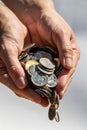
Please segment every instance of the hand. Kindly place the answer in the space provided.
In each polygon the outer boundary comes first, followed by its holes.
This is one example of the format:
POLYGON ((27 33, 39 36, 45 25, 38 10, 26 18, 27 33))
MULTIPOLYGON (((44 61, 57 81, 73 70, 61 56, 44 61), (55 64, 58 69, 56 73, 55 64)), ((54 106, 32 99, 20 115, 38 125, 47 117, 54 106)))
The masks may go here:
POLYGON ((72 79, 73 74, 75 70, 76 66, 77 65, 80 53, 79 52, 79 48, 76 39, 72 30, 69 26, 64 20, 56 11, 52 10, 43 10, 41 14, 39 14, 39 12, 35 10, 34 12, 37 12, 37 14, 36 15, 32 13, 31 20, 32 18, 32 22, 30 24, 29 21, 25 19, 29 17, 29 16, 27 13, 25 17, 22 17, 22 23, 24 19, 24 22, 27 26, 30 34, 30 38, 32 43, 36 43, 38 47, 39 46, 43 47, 43 48, 48 46, 52 48, 59 53, 59 56, 62 64, 64 68, 58 78, 58 82, 57 91, 59 95, 60 99, 62 99, 66 90, 70 83, 72 79), (34 17, 38 15, 40 15, 38 19, 38 17, 34 17))
POLYGON ((64 20, 55 10, 52 0, 47 0, 49 1, 43 0, 45 1, 37 0, 31 0, 33 1, 23 0, 20 1, 18 0, 13 1, 9 0, 3 0, 8 7, 15 13, 22 22, 23 23, 27 26, 29 34, 30 34, 29 37, 30 43, 33 42, 34 42, 39 46, 44 47, 49 46, 53 48, 54 50, 59 52, 59 55, 62 65, 65 67, 58 78, 59 83, 58 81, 57 91, 60 97, 61 98, 62 98, 68 86, 72 79, 73 72, 74 72, 79 59, 80 53, 78 45, 76 39, 72 30, 69 26, 64 20))
POLYGON ((18 60, 18 56, 21 52, 23 50, 24 42, 25 39, 27 35, 27 29, 9 9, 4 6, 0 5, 0 82, 9 87, 15 94, 25 98, 31 100, 44 106, 46 106, 48 103, 49 102, 43 99, 31 89, 29 87, 25 87, 27 86, 27 79, 25 73, 18 60))
POLYGON ((55 51, 59 52, 59 56, 62 64, 64 68, 58 78, 58 82, 57 91, 59 95, 60 99, 64 96, 64 94, 72 79, 72 76, 75 70, 80 54, 79 48, 77 43, 76 39, 72 30, 69 26, 60 15, 56 12, 52 2, 51 0, 45 1, 47 0, 42 1, 38 0, 32 0, 32 2, 27 0, 23 0, 19 1, 20 0, 15 0, 13 5, 13 1, 9 0, 3 0, 8 6, 11 9, 11 11, 12 9, 22 22, 23 23, 27 26, 29 34, 30 43, 35 43, 39 46, 44 47, 48 46, 53 48, 55 51))

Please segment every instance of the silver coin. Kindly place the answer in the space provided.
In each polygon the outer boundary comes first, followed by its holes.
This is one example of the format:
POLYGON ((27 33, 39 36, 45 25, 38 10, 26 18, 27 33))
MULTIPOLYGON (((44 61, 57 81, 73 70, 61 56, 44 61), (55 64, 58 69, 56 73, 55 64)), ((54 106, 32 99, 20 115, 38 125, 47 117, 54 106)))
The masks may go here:
POLYGON ((42 66, 49 69, 55 69, 55 66, 50 59, 46 58, 40 58, 40 60, 39 61, 42 66))
POLYGON ((40 87, 46 85, 48 80, 48 76, 47 75, 43 75, 43 74, 37 71, 35 71, 33 75, 32 74, 31 79, 32 83, 38 87, 40 87))
POLYGON ((47 86, 51 88, 56 87, 58 83, 58 80, 55 74, 51 74, 53 75, 48 76, 48 81, 47 86))
POLYGON ((25 59, 27 59, 25 58, 29 55, 26 53, 27 52, 23 53, 19 56, 19 61, 23 61, 25 59))
POLYGON ((40 96, 44 98, 45 96, 41 90, 39 89, 35 89, 35 92, 39 94, 40 96))
POLYGON ((32 48, 36 45, 35 44, 34 42, 33 44, 31 44, 28 48, 23 51, 19 57, 19 61, 24 61, 24 63, 26 58, 26 62, 29 58, 29 53, 31 49, 32 48))
POLYGON ((53 69, 46 68, 40 64, 39 63, 39 68, 45 71, 50 72, 54 72, 55 70, 55 68, 53 69))
POLYGON ((36 65, 31 65, 27 71, 30 76, 32 76, 34 74, 36 67, 36 65))
POLYGON ((40 88, 40 89, 44 95, 48 98, 52 97, 51 96, 51 92, 50 92, 47 90, 43 88, 40 88))
POLYGON ((41 90, 41 93, 45 96, 43 97, 49 98, 49 97, 48 93, 45 93, 45 92, 41 90))
POLYGON ((50 92, 51 93, 52 93, 52 89, 47 86, 44 86, 43 88, 50 92))
POLYGON ((58 112, 56 112, 55 119, 58 123, 60 120, 60 118, 58 112))
POLYGON ((38 68, 41 72, 45 74, 50 75, 54 73, 54 70, 50 71, 49 71, 42 69, 39 65, 38 68))
POLYGON ((34 90, 36 91, 36 92, 43 97, 46 97, 48 98, 52 95, 50 93, 45 90, 41 89, 43 88, 38 88, 34 90))

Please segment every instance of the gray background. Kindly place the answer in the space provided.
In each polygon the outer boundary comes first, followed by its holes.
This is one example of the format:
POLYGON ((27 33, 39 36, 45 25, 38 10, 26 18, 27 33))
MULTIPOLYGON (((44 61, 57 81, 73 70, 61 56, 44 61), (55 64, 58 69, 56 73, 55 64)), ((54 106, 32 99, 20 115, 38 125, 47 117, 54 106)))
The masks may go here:
POLYGON ((69 24, 73 29, 75 33, 80 47, 81 53, 81 57, 77 68, 75 74, 74 72, 73 80, 68 89, 64 97, 60 102, 60 106, 59 110, 61 121, 57 124, 54 120, 53 122, 48 120, 47 113, 48 108, 44 108, 30 101, 16 97, 9 89, 4 86, 0 84, 0 130, 30 130, 28 129, 35 130, 82 130, 86 130, 87 128, 87 75, 86 77, 87 71, 87 57, 86 59, 87 53, 87 38, 86 34, 87 30, 87 14, 86 16, 87 10, 87 1, 85 0, 55 0, 55 5, 57 10, 64 18, 69 24))

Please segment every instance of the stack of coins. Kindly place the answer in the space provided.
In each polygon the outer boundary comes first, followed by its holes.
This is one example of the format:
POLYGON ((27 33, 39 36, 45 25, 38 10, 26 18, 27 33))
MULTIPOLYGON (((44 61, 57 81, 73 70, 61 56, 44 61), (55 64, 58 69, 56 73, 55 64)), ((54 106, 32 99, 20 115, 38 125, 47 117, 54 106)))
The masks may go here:
POLYGON ((54 120, 59 121, 59 119, 60 121, 58 112, 59 102, 59 98, 55 88, 57 88, 56 87, 58 83, 58 76, 63 68, 60 62, 60 60, 54 52, 49 48, 44 48, 46 49, 40 48, 35 46, 35 44, 32 44, 30 47, 23 52, 22 53, 19 57, 19 60, 24 68, 27 75, 28 79, 30 85, 29 86, 36 92, 43 97, 45 97, 49 99, 50 104, 48 114, 49 119, 51 120, 56 119, 54 120))

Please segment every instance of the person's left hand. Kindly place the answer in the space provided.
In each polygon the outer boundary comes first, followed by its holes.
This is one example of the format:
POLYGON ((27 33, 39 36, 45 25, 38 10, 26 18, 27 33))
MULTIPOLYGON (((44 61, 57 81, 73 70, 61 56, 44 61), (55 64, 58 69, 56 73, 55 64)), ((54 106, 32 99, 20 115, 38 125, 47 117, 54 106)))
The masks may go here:
MULTIPOLYGON (((28 40, 29 40, 28 44, 31 43, 36 43, 37 46, 42 47, 44 48, 48 46, 50 47, 59 53, 59 57, 64 68, 58 78, 58 82, 57 91, 59 95, 60 99, 64 96, 64 94, 72 79, 72 76, 75 70, 80 54, 79 48, 77 43, 76 39, 72 30, 69 26, 64 20, 55 10, 51 0, 49 0, 45 5, 45 2, 42 2, 38 0, 32 1, 23 0, 20 2, 17 1, 19 0, 14 1, 14 4, 9 0, 7 1, 10 1, 7 5, 13 10, 21 21, 27 26, 29 34, 28 40), (18 8, 15 8, 16 7, 18 8)), ((24 45, 27 46, 27 44, 24 45)))
POLYGON ((25 72, 19 61, 18 57, 21 52, 22 52, 23 48, 25 42, 24 42, 27 36, 27 29, 25 25, 21 23, 21 21, 17 18, 15 14, 5 6, 0 4, 0 83, 3 83, 5 86, 2 87, 4 87, 6 86, 15 93, 17 95, 21 97, 23 97, 27 99, 42 105, 42 106, 46 106, 48 105, 48 101, 47 100, 43 98, 32 90, 30 86, 29 88, 29 84, 27 84, 27 77, 25 72))

